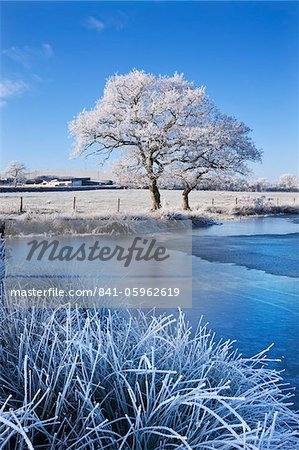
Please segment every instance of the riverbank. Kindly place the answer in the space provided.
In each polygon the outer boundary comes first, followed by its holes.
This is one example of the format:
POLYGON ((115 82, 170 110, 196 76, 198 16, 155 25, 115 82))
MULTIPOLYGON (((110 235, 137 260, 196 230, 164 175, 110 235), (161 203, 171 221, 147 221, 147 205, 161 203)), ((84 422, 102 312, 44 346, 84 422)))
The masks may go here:
POLYGON ((144 234, 176 231, 210 226, 217 223, 215 220, 208 216, 188 214, 160 213, 125 215, 115 213, 111 216, 101 215, 92 215, 83 217, 73 216, 58 216, 45 215, 41 216, 36 214, 30 215, 26 214, 15 217, 2 218, 5 224, 5 237, 21 236, 58 235, 99 235, 144 234))
POLYGON ((155 212, 128 214, 115 213, 109 214, 86 214, 82 215, 74 214, 49 214, 25 213, 17 215, 3 214, 0 217, 1 224, 5 224, 5 235, 8 237, 18 236, 39 235, 57 235, 64 234, 68 235, 135 234, 144 234, 162 232, 171 232, 174 227, 176 231, 188 228, 193 229, 207 227, 219 224, 225 221, 229 221, 261 217, 295 215, 299 214, 299 208, 288 205, 281 205, 283 206, 266 207, 255 209, 251 207, 233 210, 226 210, 186 211, 186 212, 163 209, 155 212))

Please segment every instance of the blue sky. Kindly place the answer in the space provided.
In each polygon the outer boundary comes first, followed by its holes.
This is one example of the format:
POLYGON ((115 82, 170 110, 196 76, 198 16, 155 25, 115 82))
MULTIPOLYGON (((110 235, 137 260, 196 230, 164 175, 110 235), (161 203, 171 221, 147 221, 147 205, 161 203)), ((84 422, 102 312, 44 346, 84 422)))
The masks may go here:
POLYGON ((68 137, 67 122, 84 108, 90 109, 102 93, 106 78, 115 73, 125 73, 135 68, 159 74, 171 74, 178 71, 197 84, 206 86, 208 94, 224 112, 234 115, 252 128, 256 145, 264 150, 264 164, 254 166, 255 175, 275 178, 284 172, 297 173, 298 130, 298 2, 86 2, 13 2, 1 2, 2 31, 1 42, 1 160, 0 171, 5 169, 8 162, 15 159, 21 160, 32 170, 37 168, 96 167, 96 158, 70 160, 71 141, 68 137))

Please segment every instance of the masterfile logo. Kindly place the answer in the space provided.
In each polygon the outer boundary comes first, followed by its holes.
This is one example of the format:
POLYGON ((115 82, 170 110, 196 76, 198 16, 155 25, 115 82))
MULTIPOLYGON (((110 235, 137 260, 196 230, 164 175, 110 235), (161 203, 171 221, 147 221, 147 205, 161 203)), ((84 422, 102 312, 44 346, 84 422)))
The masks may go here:
POLYGON ((192 252, 191 221, 185 220, 171 225, 170 230, 148 234, 137 234, 119 233, 119 227, 115 226, 115 234, 109 226, 109 234, 93 235, 74 234, 40 238, 25 237, 16 239, 12 238, 7 239, 6 278, 7 306, 31 307, 32 306, 47 307, 51 306, 56 307, 66 303, 84 307, 133 307, 156 308, 192 307, 192 252))

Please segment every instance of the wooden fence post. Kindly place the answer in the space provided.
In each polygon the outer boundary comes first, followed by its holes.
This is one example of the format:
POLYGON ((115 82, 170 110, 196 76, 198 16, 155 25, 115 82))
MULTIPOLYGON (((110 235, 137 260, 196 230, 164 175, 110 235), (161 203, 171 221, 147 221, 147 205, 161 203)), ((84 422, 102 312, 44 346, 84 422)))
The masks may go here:
POLYGON ((74 195, 73 200, 73 212, 77 211, 76 210, 76 198, 74 195))
POLYGON ((236 196, 235 202, 237 206, 238 204, 238 198, 236 196))
POLYGON ((19 209, 20 213, 23 213, 23 198, 21 195, 20 200, 20 211, 19 209))
POLYGON ((120 198, 118 198, 117 205, 117 212, 120 212, 120 198))
POLYGON ((212 198, 212 206, 214 206, 214 198, 212 198))

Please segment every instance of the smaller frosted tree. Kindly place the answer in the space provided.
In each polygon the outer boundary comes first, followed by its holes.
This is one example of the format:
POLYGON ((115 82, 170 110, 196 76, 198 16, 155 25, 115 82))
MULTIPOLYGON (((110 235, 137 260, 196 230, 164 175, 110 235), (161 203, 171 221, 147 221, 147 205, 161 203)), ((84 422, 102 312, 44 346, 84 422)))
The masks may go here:
POLYGON ((26 168, 25 164, 19 161, 12 161, 8 166, 6 170, 6 176, 12 178, 13 180, 14 187, 16 187, 18 183, 22 182, 26 180, 25 171, 26 173, 26 168))
POLYGON ((280 188, 287 191, 297 191, 299 188, 299 182, 298 177, 292 174, 284 174, 280 176, 278 185, 279 185, 280 188))
POLYGON ((170 157, 169 162, 168 176, 180 180, 183 186, 183 202, 182 206, 184 210, 190 209, 189 202, 189 195, 191 191, 199 187, 203 180, 208 176, 215 179, 217 176, 230 175, 234 176, 238 174, 244 175, 249 173, 248 162, 252 162, 261 161, 262 152, 256 148, 250 136, 250 129, 242 122, 238 121, 234 118, 220 113, 214 108, 209 115, 207 122, 203 127, 193 127, 185 144, 180 147, 179 151, 170 157))

